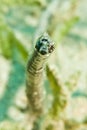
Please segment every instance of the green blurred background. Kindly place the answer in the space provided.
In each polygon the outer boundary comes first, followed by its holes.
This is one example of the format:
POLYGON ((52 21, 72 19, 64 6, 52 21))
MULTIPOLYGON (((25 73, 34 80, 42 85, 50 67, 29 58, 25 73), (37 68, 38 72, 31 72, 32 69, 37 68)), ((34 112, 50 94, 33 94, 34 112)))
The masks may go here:
MULTIPOLYGON (((35 43, 37 39, 42 33, 47 32, 55 43, 56 48, 53 54, 49 59, 48 64, 52 69, 52 73, 55 72, 53 78, 57 81, 59 79, 62 85, 66 90, 62 90, 67 92, 67 98, 65 97, 68 103, 67 104, 66 109, 62 112, 62 116, 58 118, 58 121, 54 121, 55 126, 55 130, 87 130, 87 88, 87 0, 80 1, 76 0, 0 0, 0 124, 1 130, 16 130, 14 129, 22 130, 22 129, 26 130, 30 130, 32 126, 32 122, 33 118, 28 118, 32 116, 26 112, 27 102, 25 90, 26 67, 27 61, 32 52, 35 43)), ((50 86, 50 79, 45 78, 44 82, 47 89, 50 86)), ((46 130, 51 130, 51 126, 46 130)), ((49 93, 49 88, 46 92, 49 93)), ((53 83, 54 87, 56 85, 53 83)), ((59 101, 62 102, 62 99, 59 101)), ((54 95, 55 97, 55 92, 54 95)), ((49 73, 48 76, 49 77, 49 73)))

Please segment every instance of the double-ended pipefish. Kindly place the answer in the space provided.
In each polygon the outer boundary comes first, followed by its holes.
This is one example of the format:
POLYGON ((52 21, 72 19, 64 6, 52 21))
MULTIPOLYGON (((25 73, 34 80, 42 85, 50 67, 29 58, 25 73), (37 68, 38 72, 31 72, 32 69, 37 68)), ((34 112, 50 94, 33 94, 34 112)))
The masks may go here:
POLYGON ((44 114, 45 112, 45 108, 44 110, 45 104, 44 105, 45 101, 45 89, 43 85, 43 73, 45 65, 46 62, 51 53, 53 52, 54 48, 54 43, 50 38, 48 35, 49 34, 44 34, 40 37, 39 37, 34 48, 34 50, 28 62, 27 67, 26 85, 26 90, 27 96, 29 103, 29 105, 33 113, 37 115, 44 114))

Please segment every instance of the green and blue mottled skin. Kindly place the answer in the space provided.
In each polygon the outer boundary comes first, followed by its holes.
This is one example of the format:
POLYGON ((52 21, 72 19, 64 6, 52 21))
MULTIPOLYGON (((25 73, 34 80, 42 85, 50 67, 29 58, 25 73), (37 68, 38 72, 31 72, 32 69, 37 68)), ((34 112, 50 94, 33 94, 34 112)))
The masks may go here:
POLYGON ((36 43, 34 51, 31 57, 28 62, 27 66, 27 70, 26 85, 27 86, 26 89, 27 96, 31 110, 35 113, 34 114, 36 113, 36 115, 44 114, 45 112, 45 108, 44 110, 45 104, 44 106, 45 100, 45 90, 42 84, 43 84, 43 72, 44 66, 46 62, 46 61, 50 55, 50 53, 52 53, 54 49, 54 43, 52 42, 47 34, 42 35, 40 38, 39 37, 36 43))
POLYGON ((52 52, 54 49, 54 44, 47 34, 42 35, 39 39, 38 39, 35 47, 40 54, 45 55, 51 53, 52 53, 52 52))

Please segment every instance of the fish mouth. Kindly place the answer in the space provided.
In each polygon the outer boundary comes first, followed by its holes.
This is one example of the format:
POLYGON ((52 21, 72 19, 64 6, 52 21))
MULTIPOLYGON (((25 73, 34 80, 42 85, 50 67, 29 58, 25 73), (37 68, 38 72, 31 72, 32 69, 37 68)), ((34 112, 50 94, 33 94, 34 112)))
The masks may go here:
POLYGON ((41 48, 40 46, 39 52, 43 55, 47 54, 48 52, 48 48, 43 46, 41 48))

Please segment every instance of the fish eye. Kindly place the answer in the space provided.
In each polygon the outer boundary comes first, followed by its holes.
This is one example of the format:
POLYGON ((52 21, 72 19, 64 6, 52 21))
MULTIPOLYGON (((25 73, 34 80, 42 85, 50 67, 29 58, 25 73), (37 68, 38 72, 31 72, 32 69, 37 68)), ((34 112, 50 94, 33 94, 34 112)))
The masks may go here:
POLYGON ((40 42, 48 42, 48 39, 46 37, 42 37, 40 40, 40 42))
POLYGON ((42 39, 43 42, 49 41, 46 39, 42 39))

